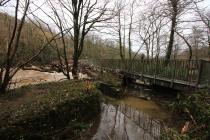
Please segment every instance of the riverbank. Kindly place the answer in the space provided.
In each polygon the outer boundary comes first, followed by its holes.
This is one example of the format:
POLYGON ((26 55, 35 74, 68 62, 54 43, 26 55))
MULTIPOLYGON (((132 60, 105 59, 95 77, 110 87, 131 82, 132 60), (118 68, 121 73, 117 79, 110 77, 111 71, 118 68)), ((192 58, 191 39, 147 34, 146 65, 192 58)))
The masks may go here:
POLYGON ((81 139, 88 136, 87 131, 93 124, 94 120, 100 113, 100 92, 96 89, 94 84, 90 82, 80 81, 64 81, 62 82, 56 82, 41 84, 36 85, 24 86, 20 88, 12 90, 8 93, 0 97, 0 138, 5 140, 10 139, 81 139))

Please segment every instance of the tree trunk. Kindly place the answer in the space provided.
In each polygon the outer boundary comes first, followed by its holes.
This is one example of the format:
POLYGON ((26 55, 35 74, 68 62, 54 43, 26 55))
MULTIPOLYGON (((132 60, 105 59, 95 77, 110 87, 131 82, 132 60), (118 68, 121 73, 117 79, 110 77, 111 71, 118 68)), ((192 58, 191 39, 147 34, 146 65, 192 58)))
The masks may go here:
POLYGON ((70 80, 70 75, 68 69, 67 72, 66 78, 69 80, 70 80))
POLYGON ((177 17, 178 13, 178 9, 177 4, 178 6, 178 1, 170 0, 172 7, 172 11, 171 24, 170 37, 168 47, 166 52, 165 63, 167 66, 168 64, 169 63, 172 52, 174 41, 174 37, 176 25, 177 17))
POLYGON ((184 36, 185 35, 182 35, 178 32, 176 32, 178 36, 179 36, 184 40, 187 45, 189 49, 189 58, 187 59, 191 60, 192 58, 192 54, 193 56, 192 51, 192 47, 190 43, 188 41, 184 36))
POLYGON ((79 78, 78 73, 78 59, 76 58, 74 58, 73 62, 73 66, 72 73, 73 79, 78 79, 79 78))
POLYGON ((209 47, 208 52, 209 62, 210 60, 210 35, 208 38, 208 45, 209 47))
POLYGON ((176 24, 176 17, 174 17, 172 21, 171 29, 170 33, 170 37, 169 44, 167 50, 165 60, 166 58, 166 64, 168 64, 169 63, 172 51, 174 42, 174 35, 176 24))
POLYGON ((150 58, 149 54, 149 50, 147 48, 147 60, 148 62, 150 58))
POLYGON ((209 43, 209 48, 208 52, 209 62, 210 60, 210 45, 209 43))
POLYGON ((124 75, 122 81, 121 85, 122 95, 125 95, 127 89, 128 83, 127 77, 124 75))
POLYGON ((7 88, 8 84, 2 84, 0 87, 0 95, 6 93, 7 88))
POLYGON ((6 74, 3 81, 0 86, 0 94, 2 94, 6 93, 6 91, 8 87, 10 79, 9 80, 9 76, 10 75, 6 74))

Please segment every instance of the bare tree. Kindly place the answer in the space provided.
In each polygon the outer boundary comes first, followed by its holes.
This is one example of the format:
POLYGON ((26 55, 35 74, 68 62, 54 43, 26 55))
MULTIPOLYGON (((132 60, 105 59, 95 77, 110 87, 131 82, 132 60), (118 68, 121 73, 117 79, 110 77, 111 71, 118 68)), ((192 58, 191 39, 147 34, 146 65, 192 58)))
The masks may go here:
POLYGON ((191 60, 192 58, 192 54, 193 56, 192 51, 192 46, 189 41, 190 36, 186 37, 186 36, 182 34, 177 31, 176 30, 177 35, 182 38, 188 47, 189 49, 189 58, 187 59, 191 60))
MULTIPOLYGON (((116 33, 117 31, 117 38, 118 36, 117 42, 119 46, 121 60, 123 61, 125 66, 128 70, 131 68, 133 61, 139 53, 144 46, 145 46, 147 55, 147 59, 151 58, 150 57, 150 50, 152 55, 155 47, 155 43, 160 44, 159 34, 161 29, 164 25, 162 21, 164 19, 159 15, 154 13, 154 10, 156 10, 156 6, 150 6, 155 8, 151 8, 150 12, 145 12, 139 11, 135 8, 140 6, 138 4, 135 0, 133 1, 127 2, 127 3, 123 1, 118 1, 117 5, 118 13, 117 17, 115 21, 118 24, 112 24, 112 30, 113 28, 116 33), (138 43, 139 48, 136 52, 132 52, 132 42, 134 42, 138 43), (130 61, 128 66, 125 65, 125 60, 128 58, 130 61), (136 36, 139 36, 138 42, 136 37, 135 36, 136 36), (129 50, 125 54, 125 49, 129 50), (158 36, 158 39, 156 39, 156 36, 158 36), (134 34, 136 35, 134 36, 131 35, 134 34)), ((158 50, 160 47, 160 45, 158 45, 158 50)))
POLYGON ((14 61, 15 55, 19 47, 19 42, 22 29, 23 25, 24 24, 28 9, 29 8, 30 0, 26 0, 25 3, 25 5, 23 15, 20 21, 20 23, 18 23, 18 11, 19 13, 21 3, 20 0, 18 0, 16 1, 15 12, 15 20, 13 30, 11 35, 9 39, 7 48, 6 57, 1 67, 0 76, 0 93, 5 93, 6 90, 8 86, 10 81, 17 71, 16 69, 12 71, 12 69, 14 66, 14 61))
POLYGON ((136 57, 131 54, 133 54, 132 49, 132 35, 134 31, 134 17, 135 9, 136 0, 132 0, 134 1, 130 1, 130 3, 126 3, 122 1, 117 2, 116 4, 118 13, 116 17, 116 24, 114 25, 112 25, 112 27, 117 34, 117 43, 119 46, 119 52, 121 60, 122 61, 125 68, 125 69, 129 70, 132 64, 132 60, 133 56, 134 58, 136 57), (128 58, 129 62, 130 63, 126 63, 126 59, 128 58), (125 20, 129 17, 129 21, 125 20), (127 49, 126 47, 127 45, 127 49), (127 55, 128 57, 126 57, 127 55))
POLYGON ((112 16, 107 16, 109 10, 108 7, 108 1, 104 1, 106 2, 95 0, 96 1, 88 0, 66 0, 64 1, 58 0, 60 4, 65 10, 67 13, 68 11, 69 20, 73 22, 72 26, 73 28, 72 38, 73 40, 74 46, 73 63, 73 67, 72 72, 74 79, 78 79, 78 62, 83 50, 84 45, 84 41, 86 36, 90 30, 94 29, 96 24, 108 20, 112 18, 112 16))
POLYGON ((0 6, 3 6, 9 2, 11 0, 0 0, 0 6))
POLYGON ((147 60, 149 60, 150 52, 150 39, 151 35, 150 32, 151 34, 150 29, 152 24, 150 22, 149 24, 145 22, 142 22, 140 19, 139 24, 138 33, 139 39, 143 42, 143 46, 144 44, 146 49, 146 54, 147 60))
MULTIPOLYGON (((116 28, 118 35, 118 42, 117 40, 119 47, 121 61, 123 62, 125 69, 126 67, 126 65, 125 58, 126 60, 125 55, 125 19, 124 20, 124 24, 122 28, 122 23, 121 19, 122 17, 122 13, 124 6, 121 0, 119 3, 118 1, 117 5, 116 3, 118 12, 117 17, 117 30, 116 28), (122 30, 123 28, 124 32, 122 34, 122 30)), ((124 17, 125 18, 125 14, 124 17)))
POLYGON ((132 64, 132 62, 131 64, 132 56, 132 44, 131 35, 133 31, 133 24, 134 12, 134 8, 135 0, 134 0, 131 2, 130 9, 130 20, 128 32, 129 32, 128 35, 128 42, 129 54, 130 68, 132 64))
POLYGON ((207 34, 208 42, 208 46, 209 50, 208 48, 208 56, 210 61, 210 11, 208 12, 204 12, 204 11, 199 9, 196 3, 195 4, 196 8, 196 12, 197 12, 200 18, 206 27, 207 29, 207 34))
POLYGON ((174 37, 177 25, 178 25, 178 19, 188 11, 193 9, 193 4, 197 2, 197 0, 169 0, 166 2, 168 2, 166 6, 167 7, 166 10, 166 16, 168 16, 171 22, 170 31, 170 35, 168 45, 166 52, 165 61, 167 65, 170 59, 174 44, 174 37))
POLYGON ((22 68, 26 65, 33 61, 45 48, 45 47, 49 45, 49 42, 50 42, 55 38, 59 36, 59 34, 54 35, 50 40, 50 41, 44 44, 41 47, 35 54, 26 60, 19 60, 17 57, 17 53, 20 47, 20 40, 23 28, 27 14, 28 14, 29 6, 31 4, 31 0, 24 0, 24 2, 20 1, 22 0, 17 0, 15 4, 15 13, 14 22, 12 26, 9 28, 12 28, 12 32, 8 31, 8 42, 5 44, 7 49, 6 50, 5 55, 3 59, 2 63, 0 67, 0 92, 1 94, 6 92, 10 83, 10 82, 16 73, 22 68), (22 18, 20 19, 18 19, 18 17, 20 13, 22 14, 22 18))
POLYGON ((199 59, 201 56, 204 57, 204 55, 201 55, 201 51, 200 51, 204 45, 202 44, 206 44, 203 42, 205 42, 204 35, 205 32, 201 29, 196 26, 193 26, 192 31, 191 39, 190 41, 192 45, 192 47, 194 51, 194 56, 196 60, 200 60, 199 59))
POLYGON ((158 15, 156 15, 152 12, 147 15, 141 15, 143 16, 139 19, 138 26, 138 36, 140 41, 142 41, 142 45, 145 46, 146 53, 146 57, 148 61, 149 60, 151 55, 151 58, 154 58, 154 50, 156 46, 156 57, 158 57, 160 53, 160 33, 163 26, 168 23, 163 23, 163 18, 158 15))
MULTIPOLYGON (((61 36, 59 40, 55 38, 54 38, 52 43, 49 44, 56 50, 59 62, 59 70, 65 75, 68 80, 70 80, 70 69, 67 52, 67 39, 71 37, 67 36, 66 37, 67 33, 66 31, 70 31, 72 28, 67 29, 64 24, 68 24, 66 22, 61 15, 60 16, 58 11, 59 11, 60 11, 63 16, 64 12, 61 8, 60 8, 56 8, 53 2, 54 1, 48 0, 47 3, 47 4, 53 13, 53 15, 49 13, 45 12, 45 10, 41 7, 37 5, 33 4, 37 7, 36 8, 42 11, 55 25, 54 29, 55 28, 57 28, 61 36), (60 51, 61 47, 63 51, 62 52, 60 51), (61 43, 58 42, 60 41, 61 43)), ((46 22, 34 14, 32 13, 34 18, 37 21, 38 25, 35 23, 36 25, 43 33, 48 42, 49 42, 48 35, 46 35, 44 29, 43 31, 42 24, 44 24, 47 28, 52 37, 55 33, 53 31, 52 27, 46 22)))
POLYGON ((179 12, 178 6, 179 2, 179 0, 168 0, 168 4, 170 8, 170 11, 169 9, 171 16, 171 22, 170 37, 169 42, 166 54, 166 62, 167 64, 170 59, 171 54, 172 52, 174 40, 174 36, 175 30, 177 24, 177 20, 179 12))

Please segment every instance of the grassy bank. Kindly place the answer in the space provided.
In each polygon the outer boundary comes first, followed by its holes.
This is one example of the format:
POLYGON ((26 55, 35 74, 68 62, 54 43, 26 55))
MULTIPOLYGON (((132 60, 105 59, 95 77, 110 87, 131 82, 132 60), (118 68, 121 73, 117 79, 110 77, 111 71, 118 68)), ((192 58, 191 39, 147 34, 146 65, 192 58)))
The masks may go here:
POLYGON ((100 108, 99 96, 99 92, 92 83, 90 83, 79 81, 75 82, 65 81, 66 82, 49 83, 37 85, 33 85, 24 87, 11 91, 7 94, 0 97, 0 139, 64 139, 79 139, 84 136, 85 132, 91 125, 93 119, 99 114, 100 108))

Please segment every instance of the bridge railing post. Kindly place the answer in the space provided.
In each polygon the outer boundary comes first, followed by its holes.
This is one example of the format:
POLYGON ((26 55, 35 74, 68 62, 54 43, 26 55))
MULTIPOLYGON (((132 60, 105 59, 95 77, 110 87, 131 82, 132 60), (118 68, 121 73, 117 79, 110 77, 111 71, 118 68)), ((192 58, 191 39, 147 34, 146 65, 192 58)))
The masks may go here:
POLYGON ((174 85, 174 83, 176 72, 176 60, 173 60, 173 62, 170 62, 174 65, 172 66, 171 66, 173 70, 172 73, 171 83, 171 87, 175 86, 174 85))
POLYGON ((198 87, 201 82, 201 77, 203 66, 203 61, 201 60, 199 60, 199 68, 197 78, 196 85, 197 89, 198 87))
POLYGON ((189 74, 190 76, 190 66, 192 62, 193 64, 192 60, 188 60, 187 66, 187 70, 185 75, 186 79, 185 77, 186 81, 189 81, 189 76, 190 78, 189 74))
POLYGON ((144 68, 144 59, 142 59, 142 66, 141 79, 143 80, 144 68))
POLYGON ((156 82, 157 71, 158 61, 157 59, 154 59, 154 64, 155 62, 154 66, 155 64, 155 68, 154 79, 154 85, 156 82))

